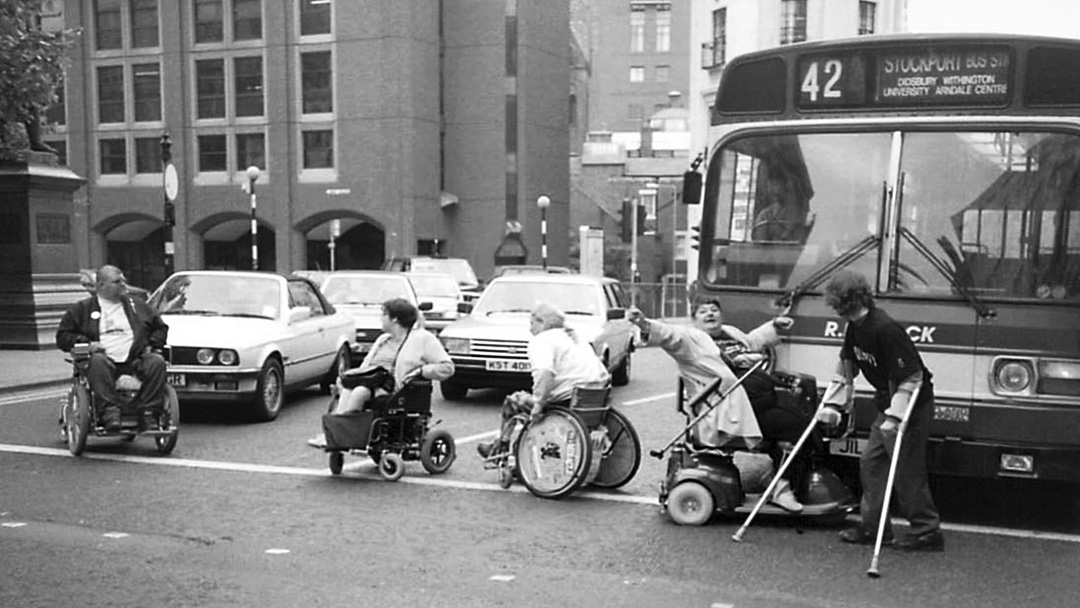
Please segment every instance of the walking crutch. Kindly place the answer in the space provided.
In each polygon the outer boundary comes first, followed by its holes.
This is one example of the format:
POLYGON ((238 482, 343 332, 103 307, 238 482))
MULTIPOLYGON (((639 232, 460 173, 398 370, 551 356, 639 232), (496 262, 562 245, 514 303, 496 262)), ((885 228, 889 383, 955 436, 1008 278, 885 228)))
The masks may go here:
POLYGON ((832 397, 839 388, 838 384, 831 384, 823 396, 807 427, 789 454, 784 460, 768 486, 759 499, 743 524, 731 538, 736 542, 741 542, 744 533, 763 505, 771 495, 783 474, 794 459, 814 429, 817 423, 817 415, 825 405, 826 401, 832 397))
POLYGON ((873 556, 867 574, 870 578, 880 578, 878 567, 879 559, 888 512, 903 436, 922 385, 920 381, 912 393, 909 401, 907 410, 902 418, 898 427, 894 450, 891 460, 879 521, 873 556))

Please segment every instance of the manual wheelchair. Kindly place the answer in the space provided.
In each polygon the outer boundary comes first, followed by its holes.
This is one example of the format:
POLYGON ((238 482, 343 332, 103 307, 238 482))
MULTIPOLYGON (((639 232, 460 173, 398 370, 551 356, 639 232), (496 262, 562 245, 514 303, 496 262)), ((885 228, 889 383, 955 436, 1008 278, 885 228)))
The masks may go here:
MULTIPOLYGON (((175 448, 178 440, 180 415, 178 398, 173 388, 165 385, 164 408, 143 408, 136 400, 142 382, 132 375, 121 375, 116 378, 116 391, 130 400, 126 405, 117 404, 121 410, 121 426, 119 430, 110 431, 105 428, 102 412, 107 403, 102 398, 91 391, 86 374, 90 358, 90 345, 85 343, 75 344, 66 360, 72 364, 73 373, 71 387, 65 401, 61 403, 59 415, 60 435, 72 455, 79 456, 84 450, 89 436, 121 438, 129 442, 140 436, 153 437, 157 451, 162 454, 170 454, 175 448), (144 424, 147 419, 151 424, 144 424)), ((162 353, 167 363, 170 361, 170 349, 166 346, 162 353)))
MULTIPOLYGON (((637 472, 641 461, 641 444, 637 433, 628 418, 609 404, 609 387, 595 388, 577 387, 567 405, 548 405, 540 417, 532 419, 526 408, 517 408, 507 423, 511 427, 509 441, 497 441, 484 461, 484 468, 498 471, 500 487, 507 488, 517 476, 531 493, 542 498, 560 499, 587 485, 603 488, 618 488, 629 482, 637 472)), ((510 396, 503 407, 515 407, 510 396)))
MULTIPOLYGON (((329 470, 334 475, 339 475, 343 469, 345 454, 367 455, 376 463, 380 476, 389 481, 396 481, 404 475, 404 460, 419 460, 429 474, 443 474, 449 469, 456 457, 456 447, 452 435, 446 429, 431 429, 431 400, 432 386, 430 380, 414 380, 406 383, 392 394, 373 397, 362 410, 343 414, 327 414, 323 416, 323 427, 326 438, 325 450, 329 455, 329 470)), ((338 395, 330 403, 331 411, 338 395)))

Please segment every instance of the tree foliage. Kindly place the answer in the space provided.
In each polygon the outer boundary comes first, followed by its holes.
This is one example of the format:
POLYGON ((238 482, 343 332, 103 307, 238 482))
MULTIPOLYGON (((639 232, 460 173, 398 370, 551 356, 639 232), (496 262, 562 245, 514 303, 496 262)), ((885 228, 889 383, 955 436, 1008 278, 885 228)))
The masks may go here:
POLYGON ((22 125, 27 121, 37 120, 57 99, 57 89, 62 81, 67 49, 72 45, 78 32, 73 30, 47 31, 40 28, 40 18, 45 0, 1 0, 0 5, 0 105, 0 152, 17 150, 25 146, 25 137, 22 132, 22 125))

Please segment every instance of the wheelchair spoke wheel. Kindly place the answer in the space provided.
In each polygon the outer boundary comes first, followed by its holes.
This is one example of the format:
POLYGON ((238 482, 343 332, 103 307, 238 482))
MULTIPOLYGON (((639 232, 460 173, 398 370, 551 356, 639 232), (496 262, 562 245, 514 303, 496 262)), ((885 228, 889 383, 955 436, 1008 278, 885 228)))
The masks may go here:
POLYGON ((397 481, 404 475, 404 463, 400 455, 396 453, 388 452, 382 455, 378 467, 380 475, 387 481, 397 481))
POLYGON ((618 488, 629 482, 639 469, 642 456, 641 443, 639 437, 631 423, 621 412, 613 408, 608 411, 605 424, 610 445, 603 454, 599 470, 591 485, 603 488, 618 488))
POLYGON ((154 437, 156 448, 159 453, 166 455, 172 453, 177 444, 179 430, 178 425, 180 417, 179 403, 177 395, 172 387, 167 385, 165 388, 165 399, 166 411, 161 417, 161 427, 169 431, 168 435, 154 437))
POLYGON ((438 429, 427 434, 423 442, 420 455, 421 463, 425 470, 431 474, 441 474, 446 472, 455 460, 456 454, 456 446, 452 436, 446 429, 438 429))
POLYGON ((532 494, 543 498, 558 499, 569 495, 582 485, 587 475, 591 457, 591 447, 586 429, 579 416, 566 408, 552 407, 547 410, 542 417, 529 423, 522 432, 516 447, 517 459, 521 480, 532 494))
POLYGON ((71 390, 65 418, 67 426, 67 443, 70 454, 79 456, 85 448, 91 425, 91 414, 92 400, 88 390, 82 384, 74 383, 71 390))
POLYGON ((340 475, 343 469, 344 461, 344 453, 335 451, 329 454, 329 469, 332 475, 340 475))

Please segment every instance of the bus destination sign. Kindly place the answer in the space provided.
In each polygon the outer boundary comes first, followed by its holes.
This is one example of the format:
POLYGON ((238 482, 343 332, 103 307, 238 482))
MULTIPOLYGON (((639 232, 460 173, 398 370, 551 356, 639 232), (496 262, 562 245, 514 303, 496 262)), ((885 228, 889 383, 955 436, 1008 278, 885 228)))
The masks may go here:
POLYGON ((803 110, 868 107, 999 106, 1009 103, 1012 87, 1012 56, 1007 47, 996 45, 945 45, 922 49, 874 49, 826 54, 807 54, 798 59, 797 106, 803 110))
POLYGON ((874 98, 877 103, 887 105, 1004 105, 1010 100, 1010 54, 1006 48, 958 46, 920 50, 909 52, 890 51, 879 53, 876 63, 876 87, 874 98))

